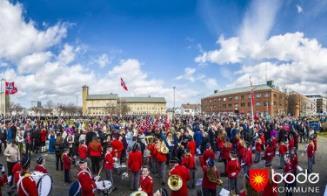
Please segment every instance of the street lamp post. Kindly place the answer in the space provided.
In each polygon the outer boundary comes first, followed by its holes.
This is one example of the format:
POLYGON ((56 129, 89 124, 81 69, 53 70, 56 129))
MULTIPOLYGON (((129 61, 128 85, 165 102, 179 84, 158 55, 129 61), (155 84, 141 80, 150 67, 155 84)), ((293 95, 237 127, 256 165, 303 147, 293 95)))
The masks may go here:
POLYGON ((173 118, 174 120, 175 112, 175 91, 176 87, 174 85, 173 88, 173 118))

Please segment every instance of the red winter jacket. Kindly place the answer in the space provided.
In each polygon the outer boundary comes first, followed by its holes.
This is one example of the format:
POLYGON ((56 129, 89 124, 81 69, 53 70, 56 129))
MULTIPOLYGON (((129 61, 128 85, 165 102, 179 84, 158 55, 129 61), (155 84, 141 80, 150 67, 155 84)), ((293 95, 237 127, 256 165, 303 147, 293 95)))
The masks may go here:
POLYGON ((81 160, 82 159, 86 159, 87 157, 88 149, 87 145, 83 144, 80 144, 78 148, 78 154, 81 160))
POLYGON ((65 152, 62 156, 63 166, 64 170, 70 170, 71 168, 71 162, 72 162, 68 154, 66 153, 65 152))
POLYGON ((191 169, 195 169, 195 160, 194 155, 190 154, 183 156, 182 161, 182 163, 186 168, 191 169))
POLYGON ((181 177, 183 182, 182 185, 182 187, 177 191, 171 191, 171 196, 188 196, 188 193, 187 182, 190 178, 189 170, 185 167, 185 166, 177 164, 179 165, 176 165, 170 170, 169 175, 177 175, 181 177))
POLYGON ((284 144, 280 144, 279 149, 280 156, 281 155, 285 155, 287 151, 287 146, 284 144))
POLYGON ((114 161, 111 153, 107 152, 104 159, 104 168, 108 170, 112 170, 114 166, 114 161))
POLYGON ((196 144, 194 140, 192 140, 188 142, 187 146, 190 151, 191 154, 194 155, 195 155, 196 151, 196 144))
POLYGON ((142 159, 143 159, 141 151, 137 150, 138 151, 132 151, 129 153, 128 162, 128 167, 132 172, 136 172, 140 171, 140 170, 142 166, 142 159))
POLYGON ((18 196, 38 196, 38 192, 36 183, 35 182, 32 177, 28 174, 26 174, 21 181, 18 187, 18 196), (25 190, 27 194, 24 194, 26 193, 22 190, 25 190))
POLYGON ((310 143, 307 148, 307 156, 310 158, 314 156, 314 151, 315 153, 314 148, 314 144, 310 143))
POLYGON ((241 169, 239 162, 237 159, 233 159, 229 161, 228 162, 226 167, 226 171, 227 173, 229 178, 233 179, 237 178, 237 176, 239 173, 241 169))
POLYGON ((151 176, 144 176, 146 177, 141 176, 140 179, 140 186, 142 190, 142 191, 146 192, 148 196, 153 196, 153 180, 151 176))

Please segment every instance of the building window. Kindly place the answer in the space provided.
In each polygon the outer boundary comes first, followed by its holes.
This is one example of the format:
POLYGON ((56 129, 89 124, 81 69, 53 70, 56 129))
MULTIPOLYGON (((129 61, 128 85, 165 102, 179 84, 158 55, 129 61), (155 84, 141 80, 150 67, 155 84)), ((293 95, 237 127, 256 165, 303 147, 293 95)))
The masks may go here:
POLYGON ((258 98, 262 97, 261 96, 261 93, 257 93, 256 96, 258 98))
POLYGON ((234 97, 236 101, 237 100, 240 98, 237 96, 234 97))
POLYGON ((260 102, 256 102, 256 106, 261 106, 261 103, 260 102))
POLYGON ((264 96, 265 97, 269 97, 269 93, 265 93, 264 96))
POLYGON ((224 96, 223 101, 226 101, 226 97, 225 98, 224 96))
POLYGON ((239 105, 238 104, 234 104, 234 107, 237 108, 238 108, 239 105))
POLYGON ((264 102, 264 106, 268 106, 268 102, 264 102))
POLYGON ((242 95, 241 98, 241 100, 244 100, 244 95, 242 95))
POLYGON ((231 108, 232 106, 232 104, 228 104, 228 107, 231 108))
POLYGON ((232 101, 233 97, 229 97, 228 100, 231 101, 232 101))
POLYGON ((248 107, 252 106, 251 105, 250 101, 249 103, 248 101, 248 107))
POLYGON ((226 108, 226 104, 223 104, 223 107, 226 108))
POLYGON ((245 103, 241 103, 241 107, 244 107, 245 105, 245 103))

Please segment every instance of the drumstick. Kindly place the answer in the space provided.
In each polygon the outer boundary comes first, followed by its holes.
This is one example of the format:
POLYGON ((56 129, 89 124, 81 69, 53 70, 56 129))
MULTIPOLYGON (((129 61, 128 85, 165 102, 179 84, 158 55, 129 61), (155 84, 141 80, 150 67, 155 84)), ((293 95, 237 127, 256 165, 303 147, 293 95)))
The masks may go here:
POLYGON ((99 176, 101 174, 103 167, 104 166, 102 166, 99 171, 97 176, 99 176))

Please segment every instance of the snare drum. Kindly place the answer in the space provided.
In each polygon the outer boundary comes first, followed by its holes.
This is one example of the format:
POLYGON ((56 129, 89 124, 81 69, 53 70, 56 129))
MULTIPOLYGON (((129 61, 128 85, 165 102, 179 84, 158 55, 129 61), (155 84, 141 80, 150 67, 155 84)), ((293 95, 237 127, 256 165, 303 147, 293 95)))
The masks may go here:
POLYGON ((95 182, 96 186, 97 189, 101 191, 105 191, 110 189, 112 187, 112 183, 110 181, 106 180, 101 180, 103 181, 97 181, 95 182))

